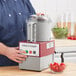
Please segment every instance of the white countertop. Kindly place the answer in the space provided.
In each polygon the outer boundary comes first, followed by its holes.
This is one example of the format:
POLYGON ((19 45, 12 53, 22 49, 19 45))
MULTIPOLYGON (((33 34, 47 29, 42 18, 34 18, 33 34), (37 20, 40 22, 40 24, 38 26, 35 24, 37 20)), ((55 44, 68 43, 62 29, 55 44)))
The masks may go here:
POLYGON ((55 39, 55 51, 59 52, 68 51, 76 51, 76 40, 72 40, 64 39, 55 39))

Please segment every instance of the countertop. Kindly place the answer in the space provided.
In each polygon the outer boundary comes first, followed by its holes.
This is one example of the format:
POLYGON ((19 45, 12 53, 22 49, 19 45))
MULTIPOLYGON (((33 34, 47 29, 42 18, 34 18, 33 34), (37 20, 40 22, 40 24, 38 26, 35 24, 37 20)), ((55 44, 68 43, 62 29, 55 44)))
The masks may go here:
POLYGON ((0 67, 0 76, 41 76, 39 75, 46 76, 76 76, 76 64, 72 63, 66 63, 66 68, 63 72, 59 73, 52 73, 49 68, 41 72, 30 71, 22 70, 19 69, 18 66, 12 66, 4 67, 0 67))
POLYGON ((76 40, 63 39, 55 39, 55 51, 58 52, 69 52, 73 51, 76 52, 76 40))
MULTIPOLYGON (((55 45, 56 47, 60 46, 58 47, 63 46, 68 46, 66 47, 71 46, 71 47, 74 46, 72 47, 76 46, 76 40, 64 39, 55 39, 55 45)), ((53 39, 52 38, 52 40, 53 40, 53 39)))
MULTIPOLYGON (((46 76, 76 76, 76 64, 74 63, 66 63, 66 70, 65 68, 64 72, 60 73, 55 73, 57 74, 52 73, 49 68, 41 72, 30 71, 22 70, 19 69, 18 66, 12 66, 4 67, 0 67, 0 76, 41 76, 39 75, 46 76)), ((76 46, 76 40, 71 40, 63 39, 59 40, 61 39, 57 39, 55 40, 55 44, 56 48, 58 46, 76 46)))

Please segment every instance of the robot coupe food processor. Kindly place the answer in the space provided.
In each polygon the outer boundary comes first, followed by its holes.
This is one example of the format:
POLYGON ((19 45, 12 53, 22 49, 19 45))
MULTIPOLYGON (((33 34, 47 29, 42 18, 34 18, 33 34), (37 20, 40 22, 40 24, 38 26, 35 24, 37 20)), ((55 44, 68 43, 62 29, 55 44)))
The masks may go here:
POLYGON ((26 54, 24 54, 28 56, 25 62, 24 60, 23 63, 20 63, 19 66, 20 69, 31 70, 37 71, 41 71, 49 67, 49 65, 52 61, 52 57, 54 53, 55 47, 55 45, 54 40, 51 40, 51 26, 50 22, 51 22, 49 18, 43 14, 39 14, 41 15, 32 15, 27 22, 27 41, 21 42, 19 44, 19 48, 22 52, 23 50, 26 51, 26 54))

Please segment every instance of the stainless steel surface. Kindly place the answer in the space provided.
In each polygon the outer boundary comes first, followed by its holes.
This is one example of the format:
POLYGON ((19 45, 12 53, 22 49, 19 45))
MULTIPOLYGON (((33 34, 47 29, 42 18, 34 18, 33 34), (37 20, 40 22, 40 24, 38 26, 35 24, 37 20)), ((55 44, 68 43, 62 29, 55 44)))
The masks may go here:
POLYGON ((20 63, 19 66, 20 69, 30 70, 41 71, 49 67, 49 64, 52 63, 52 54, 47 56, 41 57, 28 57, 25 62, 24 60, 23 63, 20 63))
POLYGON ((29 20, 27 22, 27 36, 29 37, 26 39, 32 42, 35 41, 50 41, 51 39, 51 25, 52 27, 51 23, 53 23, 51 21, 47 16, 43 15, 38 16, 36 15, 32 15, 30 19, 29 17, 29 20))

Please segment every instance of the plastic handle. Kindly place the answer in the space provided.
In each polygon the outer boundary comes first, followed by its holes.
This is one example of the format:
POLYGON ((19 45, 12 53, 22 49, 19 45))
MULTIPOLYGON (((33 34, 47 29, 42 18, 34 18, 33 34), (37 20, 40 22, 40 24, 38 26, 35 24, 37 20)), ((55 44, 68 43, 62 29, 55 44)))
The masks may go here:
POLYGON ((33 42, 33 31, 32 31, 33 29, 33 25, 31 25, 30 28, 30 34, 31 32, 30 37, 30 41, 33 42))
POLYGON ((27 29, 27 40, 31 42, 34 42, 32 41, 36 42, 36 23, 31 22, 31 23, 28 24, 27 29))
POLYGON ((33 26, 33 41, 36 42, 36 25, 38 24, 34 23, 33 26))
POLYGON ((29 42, 30 38, 30 26, 32 25, 28 24, 27 25, 27 39, 29 42))
POLYGON ((27 40, 31 42, 33 41, 33 23, 31 21, 29 24, 28 22, 27 29, 27 40))
POLYGON ((61 62, 64 62, 64 56, 63 58, 64 53, 61 53, 61 62))

